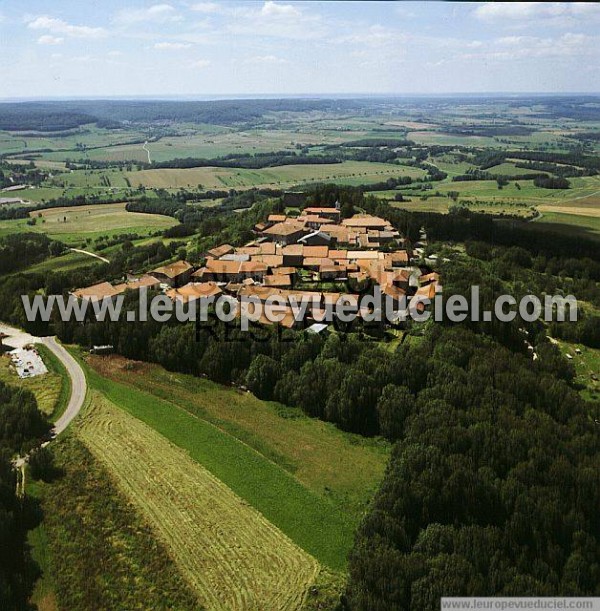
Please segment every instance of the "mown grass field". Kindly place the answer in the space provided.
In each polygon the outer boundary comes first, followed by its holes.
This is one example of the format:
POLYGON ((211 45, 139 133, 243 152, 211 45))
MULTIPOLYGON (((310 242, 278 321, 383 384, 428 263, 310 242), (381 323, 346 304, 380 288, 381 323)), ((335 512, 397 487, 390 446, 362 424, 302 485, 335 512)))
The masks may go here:
POLYGON ((418 144, 452 146, 472 146, 481 147, 500 148, 505 146, 496 141, 492 137, 480 136, 464 136, 446 133, 439 131, 409 131, 407 137, 418 144))
POLYGON ((289 472, 303 485, 320 495, 330 499, 357 522, 382 478, 389 455, 390 444, 342 432, 330 424, 306 416, 298 409, 259 400, 251 394, 224 387, 205 379, 166 371, 160 366, 128 360, 115 356, 109 357, 90 357, 90 363, 103 375, 121 383, 129 385, 172 403, 228 432, 289 472))
MULTIPOLYGON (((456 202, 446 196, 428 196, 422 199, 414 193, 406 197, 409 201, 397 202, 393 200, 395 193, 394 191, 382 191, 373 193, 377 196, 390 202, 393 207, 410 211, 421 212, 436 212, 444 214, 448 212, 450 207, 458 205, 456 202)), ((522 202, 503 200, 491 200, 487 201, 483 200, 464 200, 468 203, 459 205, 466 205, 469 210, 476 212, 481 212, 496 215, 502 214, 513 215, 523 217, 530 217, 532 213, 532 206, 522 202)))
POLYGON ((356 517, 342 511, 336 503, 314 492, 302 484, 291 474, 279 465, 230 433, 168 401, 133 387, 110 380, 88 368, 88 380, 92 388, 101 392, 113 403, 145 423, 179 447, 188 452, 190 457, 204 467, 276 526, 294 542, 324 565, 336 571, 344 570, 357 522, 356 517))
POLYGON ((97 265, 102 265, 102 261, 98 259, 81 253, 72 252, 68 252, 58 257, 51 257, 37 264, 31 266, 27 268, 27 272, 37 273, 56 272, 62 271, 65 272, 81 268, 88 268, 97 265))
POLYGON ((165 229, 174 225, 178 221, 170 217, 126 211, 124 202, 115 204, 103 204, 84 206, 47 209, 30 213, 30 217, 35 219, 35 226, 28 225, 26 219, 0 221, 0 236, 12 233, 29 232, 44 233, 53 238, 67 244, 80 243, 82 239, 130 233, 146 236, 155 231, 165 229))
POLYGON ((500 190, 495 180, 467 181, 459 181, 455 182, 448 180, 433 185, 433 191, 447 192, 454 191, 459 193, 460 197, 514 199, 525 202, 561 205, 572 201, 581 202, 592 196, 596 191, 600 190, 600 179, 595 177, 570 178, 571 187, 567 190, 538 188, 533 185, 533 180, 520 180, 512 181, 500 190))
POLYGON ((29 188, 15 192, 12 196, 21 198, 34 204, 46 202, 50 200, 62 197, 74 198, 80 196, 95 196, 107 198, 115 198, 115 190, 111 188, 98 186, 62 187, 47 181, 42 186, 29 188))
POLYGON ((51 445, 58 473, 49 483, 27 478, 27 494, 39 502, 43 521, 27 534, 32 556, 38 565, 41 573, 30 601, 41 611, 79 611, 123 609, 154 609, 180 611, 200 611, 201 607, 196 596, 178 570, 165 546, 158 541, 153 530, 131 501, 115 485, 113 477, 91 453, 75 434, 69 432, 51 445))
POLYGON ((143 138, 143 132, 130 129, 105 130, 90 124, 74 129, 59 133, 46 133, 42 132, 36 133, 29 130, 25 132, 11 131, 0 131, 0 153, 14 153, 18 152, 30 154, 38 154, 45 158, 51 153, 34 153, 43 149, 53 149, 54 160, 68 159, 75 160, 85 156, 84 148, 104 146, 109 147, 121 143, 125 143, 135 139, 143 138))
POLYGON ((94 455, 111 473, 119 488, 140 512, 172 557, 178 569, 206 608, 236 610, 254 609, 291 610, 300 608, 308 587, 313 583, 318 572, 318 564, 259 513, 237 496, 224 484, 181 449, 172 444, 163 436, 119 407, 93 393, 91 405, 80 423, 78 434, 94 455))
POLYGON ((532 169, 518 168, 514 163, 507 162, 490 167, 485 171, 494 176, 516 176, 528 174, 532 173, 532 169))

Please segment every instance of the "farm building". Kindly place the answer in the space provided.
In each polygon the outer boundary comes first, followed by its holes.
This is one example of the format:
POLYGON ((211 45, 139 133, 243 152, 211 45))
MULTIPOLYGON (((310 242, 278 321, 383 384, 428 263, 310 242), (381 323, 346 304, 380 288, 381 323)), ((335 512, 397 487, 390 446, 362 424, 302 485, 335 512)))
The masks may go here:
POLYGON ((303 210, 303 214, 308 215, 316 215, 323 218, 332 220, 336 223, 339 223, 341 214, 339 209, 332 207, 308 207, 303 210))
POLYGON ((221 258, 223 256, 233 253, 234 249, 232 245, 226 244, 220 246, 207 251, 206 258, 210 258, 217 259, 221 258))
POLYGON ((331 236, 325 232, 320 230, 316 230, 302 237, 298 241, 298 243, 309 246, 315 246, 324 245, 328 246, 332 240, 331 236))
POLYGON ((153 276, 146 274, 138 278, 129 276, 125 283, 117 284, 114 288, 120 292, 127 290, 138 290, 141 288, 145 288, 149 290, 154 289, 160 289, 160 281, 153 276))
POLYGON ((172 287, 177 287, 187 283, 193 271, 193 266, 189 263, 185 261, 177 261, 177 262, 157 268, 151 271, 150 274, 158 279, 160 282, 172 287))
POLYGON ((285 245, 282 249, 283 261, 283 265, 286 266, 298 267, 302 265, 304 256, 304 248, 302 244, 285 245))
POLYGON ((113 297, 123 292, 124 289, 120 290, 118 289, 108 282, 103 282, 87 287, 74 290, 70 294, 78 299, 85 299, 91 301, 99 301, 105 298, 113 297))
POLYGON ((362 231, 369 230, 382 230, 393 231, 393 228, 387 220, 377 217, 369 215, 354 215, 356 216, 342 220, 342 226, 353 229, 362 231))
POLYGON ((303 224, 288 220, 288 221, 275 224, 262 232, 263 235, 274 242, 285 245, 294 244, 306 233, 308 233, 303 224))
POLYGON ((223 293, 222 289, 214 282, 203 282, 197 283, 193 282, 185 285, 179 288, 170 289, 165 293, 174 301, 182 301, 184 304, 200 298, 215 297, 223 293))
POLYGON ((228 282, 241 282, 249 278, 260 282, 267 272, 267 267, 264 263, 252 261, 244 261, 240 262, 234 261, 212 260, 208 260, 205 267, 193 274, 193 278, 203 281, 228 282))

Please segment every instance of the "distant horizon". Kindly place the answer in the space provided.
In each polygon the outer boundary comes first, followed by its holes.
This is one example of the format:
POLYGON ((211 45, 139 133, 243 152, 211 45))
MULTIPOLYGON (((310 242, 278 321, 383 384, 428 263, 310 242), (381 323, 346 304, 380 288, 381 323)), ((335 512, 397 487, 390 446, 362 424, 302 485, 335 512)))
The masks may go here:
POLYGON ((321 100, 336 99, 407 99, 420 98, 424 99, 447 98, 511 98, 515 99, 533 97, 539 98, 548 97, 600 97, 600 92, 555 91, 551 92, 475 92, 405 93, 307 93, 283 94, 278 93, 200 94, 196 95, 190 94, 144 94, 136 95, 118 94, 110 96, 62 96, 0 97, 0 103, 16 103, 39 102, 68 101, 133 101, 137 100, 154 101, 175 101, 190 102, 239 100, 282 99, 317 99, 321 100))

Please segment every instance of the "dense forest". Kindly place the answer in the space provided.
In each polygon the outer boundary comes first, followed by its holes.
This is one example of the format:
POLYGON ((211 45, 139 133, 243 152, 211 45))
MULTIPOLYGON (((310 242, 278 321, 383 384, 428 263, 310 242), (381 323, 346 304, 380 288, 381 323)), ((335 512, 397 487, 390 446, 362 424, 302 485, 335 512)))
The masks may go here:
POLYGON ((569 385, 570 372, 544 349, 534 368, 529 358, 514 354, 490 339, 461 328, 435 329, 426 337, 418 352, 427 360, 427 386, 412 396, 395 389, 385 399, 406 417, 394 423, 397 440, 383 484, 359 532, 351 558, 346 605, 348 609, 427 611, 439 608, 440 596, 512 596, 599 595, 600 578, 600 530, 596 516, 600 500, 597 478, 600 467, 600 441, 594 420, 599 414, 599 405, 586 404, 569 385))
POLYGON ((24 233, 20 234, 12 234, 0 239, 0 274, 14 271, 21 269, 39 262, 51 255, 59 255, 64 249, 64 245, 50 239, 45 234, 29 233, 24 233))
POLYGON ((13 469, 11 460, 15 454, 25 452, 39 444, 49 430, 49 424, 38 409, 34 396, 27 390, 13 388, 0 382, 0 608, 8 610, 25 609, 35 575, 35 566, 28 555, 26 543, 26 533, 35 521, 35 513, 29 503, 16 496, 16 473, 13 469))

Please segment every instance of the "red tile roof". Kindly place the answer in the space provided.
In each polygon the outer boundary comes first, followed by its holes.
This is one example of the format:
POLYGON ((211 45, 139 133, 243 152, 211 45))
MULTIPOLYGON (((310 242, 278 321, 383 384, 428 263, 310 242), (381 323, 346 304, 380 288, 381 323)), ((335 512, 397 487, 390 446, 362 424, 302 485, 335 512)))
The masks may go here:
POLYGON ((192 269, 192 265, 185 261, 177 261, 177 262, 170 264, 154 269, 151 273, 161 274, 171 279, 175 278, 184 273, 192 269))
POLYGON ((77 289, 71 293, 78 299, 87 299, 92 301, 101 300, 107 297, 112 297, 123 292, 125 289, 120 290, 116 288, 108 282, 102 282, 88 287, 77 289))
POLYGON ((204 282, 200 283, 189 283, 181 287, 181 288, 168 290, 166 294, 174 301, 178 300, 186 303, 202 297, 216 296, 222 293, 221 287, 220 289, 215 282, 204 282))

